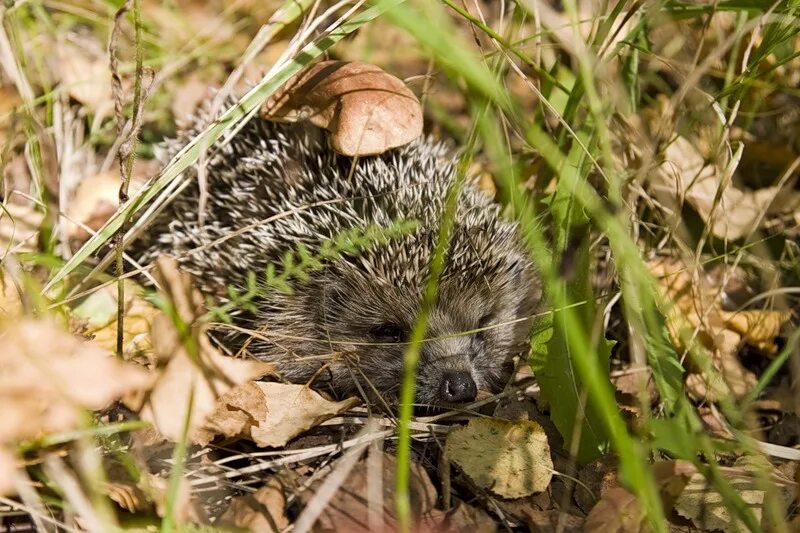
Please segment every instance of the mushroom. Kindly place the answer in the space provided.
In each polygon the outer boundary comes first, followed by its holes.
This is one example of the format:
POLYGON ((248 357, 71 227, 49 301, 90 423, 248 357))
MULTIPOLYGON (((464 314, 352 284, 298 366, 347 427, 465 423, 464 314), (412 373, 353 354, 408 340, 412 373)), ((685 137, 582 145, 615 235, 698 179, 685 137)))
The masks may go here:
POLYGON ((261 116, 268 120, 283 122, 295 122, 304 120, 330 131, 332 148, 345 156, 358 156, 375 155, 409 143, 421 135, 423 123, 421 105, 416 97, 402 81, 374 65, 357 62, 323 61, 306 68, 297 74, 275 93, 262 107, 261 116))

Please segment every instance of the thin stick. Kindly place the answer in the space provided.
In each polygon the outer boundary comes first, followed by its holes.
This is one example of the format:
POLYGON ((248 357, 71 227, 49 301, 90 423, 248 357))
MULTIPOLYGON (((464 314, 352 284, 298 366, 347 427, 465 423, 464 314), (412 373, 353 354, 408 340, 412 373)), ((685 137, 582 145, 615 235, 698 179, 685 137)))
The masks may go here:
MULTIPOLYGON (((121 183, 119 191, 119 205, 123 205, 129 200, 128 193, 133 166, 138 133, 141 123, 143 56, 141 42, 140 0, 127 0, 116 13, 109 44, 110 67, 112 75, 112 91, 114 95, 118 134, 126 138, 120 143, 118 151, 121 177, 121 183), (117 46, 123 18, 132 7, 134 22, 135 69, 134 90, 132 116, 127 134, 125 132, 126 123, 123 112, 123 103, 122 84, 118 69, 117 46)), ((122 224, 114 237, 116 258, 117 290, 117 356, 121 358, 123 354, 124 314, 125 301, 124 286, 124 238, 126 219, 122 224)))

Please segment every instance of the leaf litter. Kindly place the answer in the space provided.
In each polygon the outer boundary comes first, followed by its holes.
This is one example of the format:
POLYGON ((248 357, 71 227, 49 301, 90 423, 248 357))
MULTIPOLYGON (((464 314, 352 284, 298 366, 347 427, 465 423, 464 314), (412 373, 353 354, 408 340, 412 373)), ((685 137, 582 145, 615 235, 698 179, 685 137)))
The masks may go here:
POLYGON ((742 346, 749 345, 765 356, 773 355, 777 350, 776 340, 783 326, 791 317, 790 310, 755 309, 735 311, 724 310, 725 286, 719 283, 723 278, 734 284, 741 275, 741 271, 732 266, 722 265, 715 267, 714 272, 708 272, 701 266, 691 266, 676 258, 660 258, 649 262, 650 271, 657 277, 660 291, 669 308, 665 312, 667 329, 674 345, 689 354, 691 367, 687 380, 688 391, 698 398, 705 398, 715 401, 730 395, 742 399, 755 385, 758 377, 740 362, 739 353, 742 346))
MULTIPOLYGON (((163 299, 176 313, 169 317, 133 285, 126 285, 124 361, 113 359, 116 330, 115 288, 97 290, 57 316, 28 315, 42 306, 30 293, 32 267, 17 268, 19 254, 38 250, 50 207, 31 195, 42 184, 19 122, 23 81, 0 77, 0 156, 4 175, 0 221, 0 341, 0 395, 7 418, 0 433, 0 494, 14 495, 50 453, 80 457, 79 431, 94 434, 130 415, 153 423, 149 429, 120 434, 119 443, 96 436, 104 449, 130 451, 135 469, 109 468, 105 494, 122 509, 139 516, 168 516, 171 506, 180 520, 261 531, 285 529, 316 493, 342 451, 361 446, 367 411, 352 398, 336 402, 305 386, 274 382, 270 365, 228 357, 211 339, 204 321, 205 303, 192 289, 191 281, 166 260, 159 265, 163 299), (167 480, 172 463, 170 441, 180 441, 187 421, 191 441, 186 476, 173 502, 167 480)), ((642 204, 671 216, 653 221, 643 208, 642 227, 662 225, 676 232, 686 209, 697 215, 713 251, 737 257, 717 267, 708 255, 687 253, 684 238, 657 232, 661 254, 647 263, 662 299, 667 337, 686 363, 685 388, 708 430, 721 439, 735 430, 716 404, 747 397, 769 363, 783 352, 785 332, 796 324, 796 300, 762 299, 748 306, 732 305, 732 285, 750 286, 759 257, 733 252, 717 243, 752 242, 800 222, 800 203, 791 140, 792 112, 776 116, 758 112, 752 132, 732 127, 731 143, 719 156, 710 128, 685 128, 671 137, 656 159, 642 204), (768 163, 776 168, 771 178, 757 175, 768 163)), ((499 524, 539 531, 648 531, 643 514, 630 486, 618 479, 615 464, 595 461, 580 468, 573 485, 568 478, 573 470, 556 430, 529 417, 548 415, 544 404, 541 413, 473 420, 448 432, 447 416, 417 419, 410 486, 415 504, 415 528, 421 531, 494 531, 499 524), (440 447, 449 463, 433 462, 440 447)), ((173 97, 149 106, 144 134, 160 136, 165 123, 184 118, 225 75, 218 63, 233 61, 248 42, 241 29, 257 11, 268 17, 272 7, 242 1, 224 12, 217 3, 186 0, 171 6, 143 3, 166 49, 178 50, 188 42, 218 48, 220 62, 185 62, 178 53, 164 57, 168 70, 180 73, 168 82, 173 97)), ((426 49, 381 18, 337 47, 338 59, 371 62, 403 78, 422 103, 428 130, 458 139, 470 124, 467 95, 430 60, 426 49), (375 38, 389 37, 396 45, 377 48, 375 38)), ((104 39, 66 23, 47 80, 28 70, 37 87, 57 86, 65 98, 53 100, 56 120, 65 106, 92 121, 84 147, 59 146, 64 160, 72 149, 87 148, 103 159, 108 149, 101 124, 110 111, 108 75, 104 39)), ((366 435, 371 447, 366 458, 360 458, 319 515, 318 529, 358 530, 396 527, 393 484, 396 470, 386 428, 366 435)), ((715 485, 689 461, 664 460, 656 455, 652 466, 671 526, 730 531, 742 527, 715 485)), ((771 528, 764 475, 776 489, 779 512, 791 518, 786 506, 797 494, 796 475, 779 460, 748 462, 749 454, 718 452, 722 474, 763 526, 771 528)), ((115 212, 116 174, 88 164, 73 197, 62 198, 68 220, 60 228, 75 247, 115 212)), ((658 393, 649 372, 627 367, 612 374, 617 391, 631 398, 646 397, 658 408, 658 393)), ((687 47, 676 46, 654 27, 649 45, 671 58, 665 63, 678 70, 692 63, 687 47)), ((778 51, 764 59, 780 83, 796 86, 800 65, 796 59, 783 64, 778 51)), ((705 25, 710 48, 734 31, 734 19, 714 12, 705 25)), ((777 403, 788 413, 794 391, 786 374, 780 388, 770 389, 760 404, 777 403)), ((628 45, 623 31, 613 31, 604 50, 616 73, 624 66, 614 54, 628 45)), ((509 75, 508 88, 529 110, 542 101, 515 77, 509 75)), ((641 404, 627 405, 631 431, 642 431, 645 410, 641 404)), ((478 161, 484 188, 498 193, 491 163, 478 161)), ((536 386, 522 380, 509 391, 536 403, 536 386)), ((493 42, 465 23, 457 30, 484 48, 493 42)), ((789 433, 770 431, 768 440, 789 448, 799 443, 789 433)), ((491 25, 495 14, 484 1, 468 9, 491 25)), ((582 4, 581 38, 591 38, 591 8, 582 4)), ((258 61, 271 64, 286 44, 271 43, 258 61)), ((638 110, 643 119, 664 113, 660 93, 653 107, 638 110)), ((551 20, 568 29, 570 17, 558 12, 551 20)), ((769 425, 789 420, 782 412, 770 414, 769 425)), ((683 37, 690 42, 700 33, 692 25, 683 37)), ((620 150, 640 151, 642 143, 630 143, 620 150)), ((525 50, 546 57, 552 53, 546 48, 525 50)), ((653 61, 650 72, 665 72, 663 64, 653 61)), ((563 46, 570 43, 568 32, 559 29, 563 46)), ((391 418, 378 418, 384 428, 393 426, 391 418)), ((727 67, 718 57, 713 68, 727 67)), ((624 356, 612 363, 629 365, 624 356)))

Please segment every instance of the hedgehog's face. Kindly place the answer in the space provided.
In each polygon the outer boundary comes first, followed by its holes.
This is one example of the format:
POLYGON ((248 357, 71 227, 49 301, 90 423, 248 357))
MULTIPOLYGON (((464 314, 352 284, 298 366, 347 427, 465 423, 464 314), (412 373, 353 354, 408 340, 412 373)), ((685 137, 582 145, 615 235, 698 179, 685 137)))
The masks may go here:
MULTIPOLYGON (((509 257, 505 268, 484 275, 478 269, 470 272, 446 272, 440 286, 438 299, 431 311, 417 369, 416 402, 422 404, 462 403, 474 400, 480 391, 497 392, 504 384, 512 367, 512 357, 524 350, 530 323, 529 316, 538 293, 529 270, 522 261, 509 257)), ((339 382, 357 380, 362 391, 371 397, 382 396, 390 402, 396 401, 402 379, 404 355, 408 347, 408 340, 418 316, 421 283, 410 285, 366 277, 363 272, 345 270, 330 275, 325 284, 324 295, 319 302, 320 321, 326 338, 336 341, 353 341, 336 344, 349 354, 347 373, 333 371, 332 380, 339 382)), ((419 283, 425 278, 421 275, 413 276, 419 283)))

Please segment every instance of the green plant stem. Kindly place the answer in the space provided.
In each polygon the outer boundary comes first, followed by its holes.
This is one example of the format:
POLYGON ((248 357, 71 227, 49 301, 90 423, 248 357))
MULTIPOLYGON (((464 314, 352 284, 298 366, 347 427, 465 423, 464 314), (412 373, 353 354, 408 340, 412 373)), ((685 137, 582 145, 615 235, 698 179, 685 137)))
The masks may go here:
POLYGON ((444 268, 446 255, 455 221, 455 216, 459 196, 466 178, 477 138, 477 128, 472 129, 465 152, 458 166, 456 178, 448 190, 444 205, 437 239, 430 264, 430 268, 418 315, 410 336, 409 344, 404 355, 403 375, 400 395, 396 481, 396 506, 399 531, 404 532, 410 531, 410 520, 411 514, 409 490, 410 456, 411 442, 410 421, 413 414, 416 385, 416 369, 423 343, 427 332, 428 318, 437 298, 439 285, 439 279, 444 268))
POLYGON ((756 385, 748 394, 744 402, 743 410, 745 411, 758 397, 762 393, 778 372, 788 360, 796 348, 800 337, 800 328, 797 328, 789 338, 779 355, 775 358, 761 375, 756 385))
POLYGON ((162 521, 161 528, 161 533, 170 533, 176 530, 176 522, 175 513, 176 505, 179 495, 179 491, 183 476, 188 446, 190 424, 193 407, 195 383, 193 382, 189 389, 188 394, 186 414, 184 420, 180 439, 176 444, 173 454, 173 466, 170 473, 164 517, 162 521))
MULTIPOLYGON (((124 205, 128 200, 129 187, 134 163, 142 103, 143 54, 141 39, 141 9, 140 0, 133 0, 132 7, 134 22, 135 71, 134 82, 134 93, 128 138, 120 146, 119 155, 120 159, 121 183, 118 196, 120 206, 124 205)), ((127 218, 123 218, 114 238, 115 243, 117 286, 117 310, 116 351, 119 358, 123 357, 125 303, 124 264, 124 239, 125 225, 127 218)), ((122 16, 131 6, 131 2, 127 2, 120 9, 116 18, 116 24, 121 23, 122 16)), ((124 134, 124 121, 120 121, 119 128, 119 135, 124 134)), ((121 93, 116 96, 121 99, 121 93)))
POLYGON ((23 442, 18 447, 19 453, 24 454, 38 449, 65 444, 80 439, 88 437, 102 437, 146 428, 151 426, 148 422, 135 420, 108 424, 88 429, 84 429, 62 433, 48 435, 36 440, 23 442))
POLYGON ((531 58, 521 50, 491 28, 482 21, 474 16, 451 0, 442 0, 445 4, 500 44, 503 48, 517 56, 521 61, 531 68, 541 77, 568 95, 569 91, 561 82, 550 74, 547 70, 543 69, 531 58))

